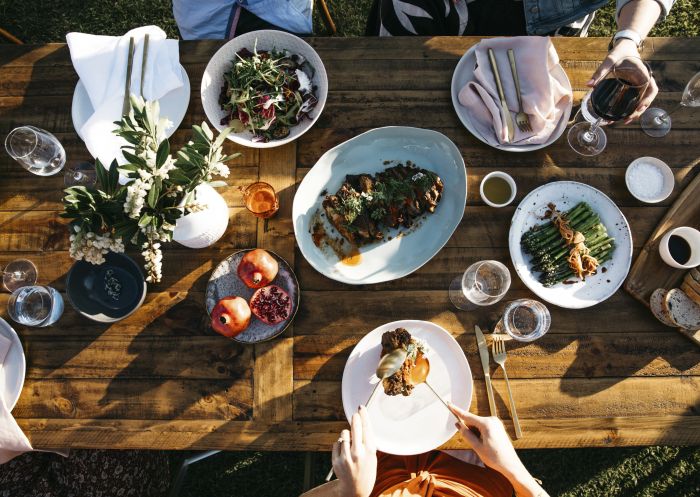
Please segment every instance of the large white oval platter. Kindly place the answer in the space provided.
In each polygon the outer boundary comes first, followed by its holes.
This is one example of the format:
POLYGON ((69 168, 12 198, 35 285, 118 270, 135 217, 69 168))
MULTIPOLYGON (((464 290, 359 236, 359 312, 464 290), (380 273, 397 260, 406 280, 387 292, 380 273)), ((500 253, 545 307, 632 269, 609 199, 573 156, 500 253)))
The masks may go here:
MULTIPOLYGON (((402 327, 409 331, 411 335, 424 341, 429 347, 427 355, 430 365, 428 380, 433 388, 445 399, 465 410, 469 409, 472 396, 473 382, 468 362, 459 344, 445 329, 431 322, 415 320, 404 320, 387 323, 375 329, 363 337, 350 354, 344 369, 342 381, 342 397, 344 409, 348 422, 360 406, 366 403, 378 379, 375 374, 381 351, 381 337, 384 332, 402 327)), ((381 386, 368 408, 378 450, 391 454, 404 455, 420 454, 438 448, 456 434, 455 418, 425 384, 416 386, 410 396, 387 396, 381 386)))
POLYGON ((292 215, 296 240, 303 256, 319 272, 332 279, 349 284, 368 284, 394 280, 410 274, 428 262, 447 242, 459 224, 464 213, 467 191, 466 169, 462 156, 455 144, 441 133, 425 129, 408 127, 385 127, 368 131, 341 144, 326 152, 303 179, 295 195, 292 215), (356 266, 343 265, 335 255, 322 250, 314 244, 310 233, 315 212, 320 209, 325 193, 334 193, 340 188, 347 174, 375 173, 390 167, 383 161, 409 161, 420 167, 435 172, 444 182, 443 197, 434 213, 427 216, 418 227, 398 238, 361 247, 361 262, 356 266))
POLYGON ((512 261, 516 271, 526 286, 545 301, 564 308, 578 309, 592 306, 605 300, 614 294, 624 281, 630 269, 633 245, 631 232, 625 216, 610 198, 600 191, 586 184, 570 181, 559 181, 546 184, 533 190, 521 201, 513 216, 509 233, 509 247, 512 261), (605 271, 599 270, 598 274, 588 277, 585 282, 570 284, 560 283, 547 288, 537 280, 538 273, 531 272, 530 256, 522 252, 520 241, 522 234, 533 226, 544 222, 542 218, 550 202, 555 204, 558 210, 567 211, 582 201, 587 202, 598 215, 607 229, 609 236, 615 239, 616 246, 612 259, 602 264, 605 271))

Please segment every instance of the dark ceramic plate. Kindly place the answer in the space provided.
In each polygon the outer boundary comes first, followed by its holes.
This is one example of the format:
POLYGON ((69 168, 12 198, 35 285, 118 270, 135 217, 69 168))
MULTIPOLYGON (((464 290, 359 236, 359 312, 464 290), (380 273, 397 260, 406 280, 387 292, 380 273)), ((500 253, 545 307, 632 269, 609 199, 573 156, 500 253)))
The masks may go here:
MULTIPOLYGON (((273 252, 267 250, 278 262, 279 270, 277 275, 271 284, 279 286, 289 294, 293 304, 292 314, 288 319, 275 325, 267 325, 253 316, 247 330, 232 339, 244 343, 255 343, 272 339, 282 333, 288 326, 294 318, 299 306, 300 296, 299 286, 294 272, 285 260, 273 252)), ((227 257, 214 269, 208 283, 206 293, 206 305, 207 311, 210 315, 217 302, 222 298, 233 295, 241 297, 249 301, 255 291, 244 284, 238 276, 237 271, 238 266, 243 256, 252 249, 237 252, 227 257)))
POLYGON ((94 265, 85 261, 77 261, 71 268, 67 275, 66 286, 68 298, 73 307, 82 315, 97 322, 108 323, 116 322, 128 316, 141 306, 146 296, 147 288, 145 280, 140 268, 133 259, 123 254, 109 252, 105 257, 105 263, 98 265, 94 265))

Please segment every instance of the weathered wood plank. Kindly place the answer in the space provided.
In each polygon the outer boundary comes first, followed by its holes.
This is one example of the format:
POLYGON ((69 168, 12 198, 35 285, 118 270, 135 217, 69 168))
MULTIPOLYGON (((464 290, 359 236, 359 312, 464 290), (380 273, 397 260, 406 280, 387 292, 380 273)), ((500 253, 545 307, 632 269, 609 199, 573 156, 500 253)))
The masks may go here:
MULTIPOLYGON (((509 378, 527 379, 534 378, 581 378, 649 376, 700 376, 700 365, 696 352, 683 337, 670 333, 640 333, 632 338, 629 333, 619 332, 600 333, 593 329, 590 334, 577 335, 562 333, 552 333, 535 343, 529 344, 507 343, 508 358, 507 369, 509 378)), ((346 360, 362 335, 344 336, 323 334, 319 335, 303 335, 295 337, 294 380, 315 380, 335 381, 342 376, 346 360)), ((484 375, 478 353, 475 336, 469 330, 456 337, 469 362, 474 379, 482 379, 484 375)), ((493 378, 502 377, 502 370, 492 361, 491 374, 493 378)))
POLYGON ((85 420, 88 424, 95 419, 144 419, 157 420, 190 419, 196 420, 203 419, 231 420, 250 419, 252 412, 253 399, 251 379, 201 380, 190 379, 186 381, 154 377, 146 379, 121 378, 117 376, 111 379, 72 379, 68 380, 52 379, 39 380, 27 379, 21 396, 12 414, 18 418, 64 418, 85 420))
MULTIPOLYGON (((176 420, 170 421, 126 420, 94 420, 89 423, 66 419, 18 419, 19 423, 36 448, 62 447, 111 449, 115 447, 169 450, 199 449, 248 450, 328 451, 342 429, 347 428, 346 421, 316 421, 311 430, 307 423, 289 421, 284 423, 268 424, 259 421, 239 422, 205 420, 201 421, 176 420)), ((525 437, 513 442, 517 448, 615 447, 641 445, 684 445, 700 443, 700 416, 651 416, 623 417, 613 416, 554 419, 522 419, 521 423, 525 437)), ((469 446, 457 435, 442 448, 465 448, 469 446)))
MULTIPOLYGON (((447 289, 431 291, 386 291, 380 292, 332 291, 306 291, 295 321, 295 336, 307 335, 312 336, 324 335, 338 338, 362 336, 380 325, 397 320, 413 319, 430 321, 441 326, 454 335, 472 334, 474 325, 480 325, 484 330, 491 329, 499 319, 507 301, 519 298, 534 297, 528 290, 510 290, 504 300, 490 307, 470 312, 456 311, 449 300, 447 289)), ((673 330, 660 323, 629 295, 620 289, 610 298, 592 309, 574 310, 548 305, 553 320, 548 334, 559 333, 585 335, 593 330, 602 333, 623 331, 630 334, 631 341, 636 333, 651 332, 674 334, 673 330)))
MULTIPOLYGON (((697 403, 700 392, 700 377, 635 377, 631 378, 593 378, 515 379, 510 382, 520 419, 540 419, 588 417, 631 417, 640 415, 651 416, 677 415, 682 416, 697 416, 697 403)), ((296 380, 294 384, 295 421, 345 420, 341 397, 341 381, 296 380)), ((475 381, 470 411, 483 416, 489 415, 489 408, 484 381, 475 381)), ((504 379, 493 379, 496 407, 500 417, 508 420, 507 397, 504 379)))
MULTIPOLYGON (((279 195, 280 209, 272 218, 258 220, 258 247, 269 249, 281 256, 293 267, 295 255, 293 229, 291 222, 291 213, 294 190, 296 165, 296 144, 292 143, 281 147, 260 150, 260 180, 271 185, 279 195)), ((255 344, 254 414, 256 419, 273 420, 277 421, 291 419, 293 415, 292 404, 293 384, 292 380, 293 346, 293 324, 287 329, 282 337, 270 342, 255 344)))

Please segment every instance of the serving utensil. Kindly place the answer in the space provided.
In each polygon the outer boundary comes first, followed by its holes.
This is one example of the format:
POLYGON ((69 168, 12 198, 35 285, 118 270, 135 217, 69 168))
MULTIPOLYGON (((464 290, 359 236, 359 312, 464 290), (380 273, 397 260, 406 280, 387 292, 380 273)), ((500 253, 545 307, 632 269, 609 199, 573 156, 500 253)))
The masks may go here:
POLYGON ((488 48, 488 53, 491 66, 494 76, 498 92, 501 105, 502 113, 506 122, 508 137, 508 141, 512 142, 514 138, 514 125, 512 116, 508 107, 506 101, 500 76, 496 62, 493 49, 488 48))
POLYGON ((142 61, 141 69, 140 82, 140 94, 143 98, 143 86, 145 78, 146 67, 148 54, 149 42, 149 34, 145 34, 144 41, 142 61))
MULTIPOLYGON (((382 356, 375 372, 376 377, 379 379, 371 393, 365 405, 368 408, 383 380, 391 376, 401 368, 407 357, 408 351, 402 348, 398 348, 382 356)), ((333 468, 332 467, 325 479, 326 482, 330 481, 334 474, 333 468)), ((427 371, 425 376, 427 377, 427 371)))
POLYGON ((519 111, 516 115, 516 123, 521 132, 531 132, 532 130, 528 115, 523 110, 521 92, 519 79, 515 61, 514 52, 512 48, 507 51, 512 74, 514 80, 519 107, 519 111))
POLYGON ((493 390, 489 370, 489 354, 484 335, 478 325, 474 326, 480 356, 482 365, 487 392, 490 414, 494 416, 497 416, 495 405, 493 390))
POLYGON ((130 38, 127 67, 124 92, 124 97, 122 109, 122 116, 127 114, 129 112, 130 102, 130 88, 134 54, 135 49, 134 45, 135 41, 133 37, 130 38))
POLYGON ((492 354, 495 362, 502 368, 508 392, 511 415, 515 428, 516 438, 522 438, 522 433, 517 414, 508 377, 506 371, 505 364, 507 356, 505 348, 505 340, 499 335, 492 334, 492 354))

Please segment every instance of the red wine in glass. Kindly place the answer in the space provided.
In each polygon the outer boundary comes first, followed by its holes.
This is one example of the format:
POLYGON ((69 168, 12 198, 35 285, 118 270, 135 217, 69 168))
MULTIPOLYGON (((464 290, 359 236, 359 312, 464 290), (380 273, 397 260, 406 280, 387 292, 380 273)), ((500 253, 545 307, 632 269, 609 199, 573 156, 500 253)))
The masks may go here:
POLYGON ((631 84, 624 80, 616 78, 611 78, 600 81, 594 88, 591 95, 591 104, 596 114, 607 121, 617 121, 628 118, 636 109, 641 98, 644 89, 631 84))

